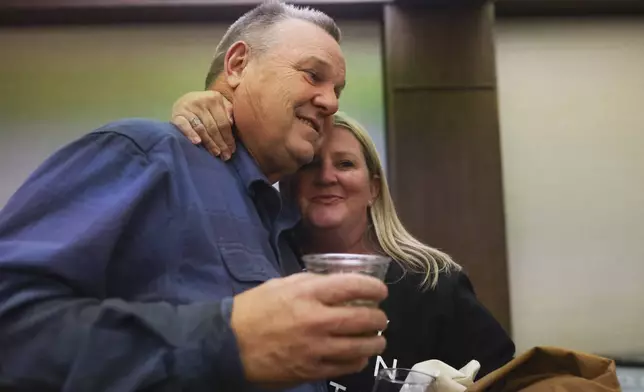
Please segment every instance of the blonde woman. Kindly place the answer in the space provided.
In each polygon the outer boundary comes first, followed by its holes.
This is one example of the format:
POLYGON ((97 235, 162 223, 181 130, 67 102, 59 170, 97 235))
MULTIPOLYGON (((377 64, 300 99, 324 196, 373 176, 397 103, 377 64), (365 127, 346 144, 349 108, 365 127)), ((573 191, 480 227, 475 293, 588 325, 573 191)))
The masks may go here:
MULTIPOLYGON (((326 130, 313 161, 300 169, 287 183, 281 183, 283 203, 298 203, 302 221, 293 233, 293 245, 300 254, 333 252, 337 253, 386 254, 394 260, 385 279, 389 287, 389 296, 381 305, 390 320, 387 329, 383 332, 387 340, 387 347, 383 355, 372 359, 369 366, 359 373, 328 382, 330 391, 362 392, 371 390, 376 370, 385 366, 410 367, 421 360, 438 359, 458 369, 474 358, 481 363, 480 377, 508 362, 514 356, 514 344, 494 318, 479 302, 466 275, 450 256, 415 239, 404 227, 398 218, 375 146, 365 129, 345 114, 337 113, 333 126, 326 130)), ((223 149, 221 130, 232 129, 229 123, 206 117, 205 111, 224 111, 223 101, 211 92, 187 94, 174 105, 173 121, 185 135, 196 141, 195 136, 213 146, 218 139, 223 149), (209 125, 194 128, 188 123, 209 125)))

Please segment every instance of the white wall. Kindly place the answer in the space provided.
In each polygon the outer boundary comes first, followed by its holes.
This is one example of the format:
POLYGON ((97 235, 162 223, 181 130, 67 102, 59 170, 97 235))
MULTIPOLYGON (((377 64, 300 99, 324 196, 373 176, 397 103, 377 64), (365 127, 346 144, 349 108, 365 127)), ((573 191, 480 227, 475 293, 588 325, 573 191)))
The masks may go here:
POLYGON ((556 345, 609 355, 644 354, 644 19, 552 19, 500 19, 496 28, 501 129, 510 275, 511 306, 514 335, 520 351, 541 344, 556 345))

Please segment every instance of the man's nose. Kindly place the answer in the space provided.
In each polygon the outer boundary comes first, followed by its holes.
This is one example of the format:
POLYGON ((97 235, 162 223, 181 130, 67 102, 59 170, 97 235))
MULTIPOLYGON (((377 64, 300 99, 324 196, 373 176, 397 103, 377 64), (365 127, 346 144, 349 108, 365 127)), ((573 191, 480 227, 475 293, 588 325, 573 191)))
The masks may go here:
POLYGON ((323 115, 328 116, 335 114, 338 110, 339 106, 339 100, 333 86, 324 87, 314 98, 313 102, 315 106, 323 110, 323 115))

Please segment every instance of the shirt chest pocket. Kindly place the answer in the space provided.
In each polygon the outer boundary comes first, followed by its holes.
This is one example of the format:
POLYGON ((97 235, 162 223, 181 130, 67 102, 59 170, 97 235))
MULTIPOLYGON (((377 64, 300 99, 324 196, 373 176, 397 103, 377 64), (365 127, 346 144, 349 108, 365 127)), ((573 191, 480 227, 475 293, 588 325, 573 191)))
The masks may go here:
POLYGON ((225 210, 218 214, 199 210, 186 211, 186 223, 182 225, 182 261, 175 280, 182 281, 181 285, 193 294, 189 298, 218 298, 238 294, 269 280, 280 276, 268 237, 263 227, 259 227, 251 221, 231 216, 225 210))
POLYGON ((258 251, 252 250, 240 245, 230 244, 224 244, 220 246, 221 256, 226 269, 230 276, 234 295, 238 294, 269 280, 280 276, 274 265, 269 261, 267 257, 258 251))
POLYGON ((211 216, 213 220, 211 227, 212 239, 221 259, 224 269, 228 276, 234 294, 238 294, 269 280, 280 276, 269 240, 269 235, 264 228, 245 221, 239 221, 232 218, 219 216, 211 216))

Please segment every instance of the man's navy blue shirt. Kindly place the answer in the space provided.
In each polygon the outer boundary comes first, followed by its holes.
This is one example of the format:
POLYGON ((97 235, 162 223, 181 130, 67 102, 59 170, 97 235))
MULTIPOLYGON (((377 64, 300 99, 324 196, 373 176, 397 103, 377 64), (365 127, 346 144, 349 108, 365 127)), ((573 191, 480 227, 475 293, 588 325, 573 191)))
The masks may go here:
MULTIPOLYGON (((0 387, 22 386, 30 390, 97 391, 168 390, 254 390, 244 382, 237 345, 229 324, 233 296, 269 279, 300 270, 298 262, 289 245, 286 231, 300 219, 295 208, 285 205, 242 144, 230 162, 214 159, 202 148, 194 146, 170 124, 145 120, 124 120, 104 126, 58 151, 33 173, 0 213, 0 387)), ((300 386, 297 391, 324 390, 324 384, 300 386)))

